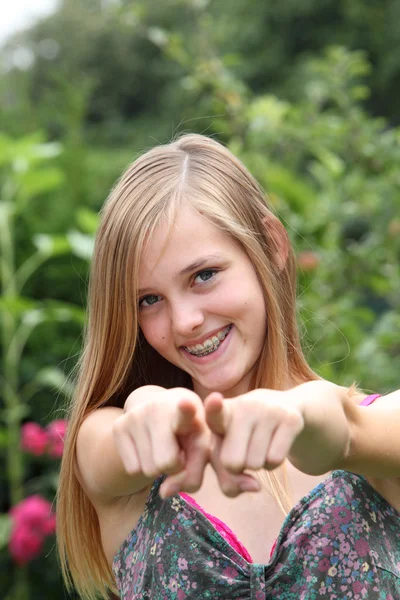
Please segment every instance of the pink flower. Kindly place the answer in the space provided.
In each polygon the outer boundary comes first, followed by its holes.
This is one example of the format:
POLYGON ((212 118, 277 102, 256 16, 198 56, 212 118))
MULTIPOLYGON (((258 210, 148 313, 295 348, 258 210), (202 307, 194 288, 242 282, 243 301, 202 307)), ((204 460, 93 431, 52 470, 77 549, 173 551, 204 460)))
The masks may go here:
POLYGON ((234 568, 230 566, 227 566, 223 571, 222 575, 227 578, 229 579, 233 579, 237 577, 238 573, 238 571, 234 568))
POLYGON ((45 499, 38 495, 33 495, 21 501, 10 510, 10 514, 13 524, 9 545, 9 550, 11 555, 17 564, 23 565, 40 555, 45 537, 55 531, 55 516, 51 509, 51 503, 45 499))
POLYGON ((10 514, 16 526, 22 526, 38 532, 41 534, 46 535, 53 526, 54 515, 51 510, 51 503, 39 495, 32 495, 16 505, 10 510, 10 514))
POLYGON ((22 565, 26 564, 38 556, 42 549, 44 539, 44 535, 34 531, 23 525, 17 525, 12 531, 9 543, 9 551, 11 556, 17 564, 22 565))
POLYGON ((51 514, 49 518, 44 524, 43 530, 46 535, 51 535, 55 533, 56 531, 56 516, 55 514, 51 514))
POLYGON ((363 588, 363 584, 359 581, 354 581, 352 584, 352 588, 355 593, 358 594, 362 592, 363 588))
POLYGON ((323 549, 323 554, 326 556, 331 556, 333 552, 333 547, 331 546, 325 546, 323 549))
POLYGON ((318 564, 318 569, 320 572, 324 572, 328 570, 331 567, 330 562, 327 558, 323 558, 318 564))
POLYGON ((168 588, 173 592, 177 592, 178 588, 178 583, 175 578, 170 578, 168 585, 168 588))
POLYGON ((339 507, 333 507, 332 510, 332 516, 334 520, 337 524, 347 524, 351 521, 352 517, 352 514, 350 510, 346 507, 342 506, 337 506, 339 507))
POLYGON ((47 428, 47 432, 49 443, 49 453, 52 457, 58 458, 62 456, 64 447, 64 439, 66 434, 68 423, 66 420, 60 419, 61 420, 56 420, 49 424, 47 428))
POLYGON ((360 557, 364 557, 364 556, 368 555, 370 549, 368 543, 365 539, 361 538, 357 540, 356 539, 354 546, 356 551, 360 557))
POLYGON ((344 554, 348 554, 350 550, 350 545, 347 541, 343 541, 340 545, 340 551, 344 554))
POLYGON ((187 570, 188 566, 187 560, 185 558, 181 557, 179 557, 178 560, 178 566, 179 570, 187 570))
POLYGON ((47 448, 48 442, 48 436, 45 430, 42 429, 39 424, 32 422, 28 422, 21 427, 21 445, 22 449, 34 455, 39 456, 44 454, 47 448))

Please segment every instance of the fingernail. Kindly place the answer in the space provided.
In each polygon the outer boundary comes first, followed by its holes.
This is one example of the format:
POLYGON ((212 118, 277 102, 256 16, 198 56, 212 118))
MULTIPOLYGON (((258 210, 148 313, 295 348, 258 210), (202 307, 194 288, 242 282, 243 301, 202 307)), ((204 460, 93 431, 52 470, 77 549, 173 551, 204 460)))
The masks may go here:
POLYGON ((242 482, 241 482, 239 487, 242 492, 255 492, 260 490, 258 482, 252 480, 247 480, 242 482))
POLYGON ((180 486, 175 484, 170 486, 169 487, 167 492, 164 488, 160 488, 160 494, 161 498, 165 499, 172 496, 176 495, 180 490, 180 486))

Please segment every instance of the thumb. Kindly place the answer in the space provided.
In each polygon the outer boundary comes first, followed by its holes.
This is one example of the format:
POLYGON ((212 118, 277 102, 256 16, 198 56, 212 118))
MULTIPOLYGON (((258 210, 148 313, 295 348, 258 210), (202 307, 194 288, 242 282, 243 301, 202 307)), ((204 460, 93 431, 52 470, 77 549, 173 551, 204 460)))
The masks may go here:
POLYGON ((229 426, 231 418, 231 410, 228 403, 224 401, 223 395, 218 392, 212 392, 205 400, 204 404, 207 423, 212 432, 218 435, 225 435, 229 426))

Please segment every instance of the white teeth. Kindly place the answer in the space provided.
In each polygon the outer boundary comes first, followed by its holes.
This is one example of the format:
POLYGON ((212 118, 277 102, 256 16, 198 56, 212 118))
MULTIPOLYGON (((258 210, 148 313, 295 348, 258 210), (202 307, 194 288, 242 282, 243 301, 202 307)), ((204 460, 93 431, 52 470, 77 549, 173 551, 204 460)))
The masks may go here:
POLYGON ((220 332, 218 332, 217 336, 220 341, 223 341, 224 340, 226 336, 224 332, 222 331, 220 332))

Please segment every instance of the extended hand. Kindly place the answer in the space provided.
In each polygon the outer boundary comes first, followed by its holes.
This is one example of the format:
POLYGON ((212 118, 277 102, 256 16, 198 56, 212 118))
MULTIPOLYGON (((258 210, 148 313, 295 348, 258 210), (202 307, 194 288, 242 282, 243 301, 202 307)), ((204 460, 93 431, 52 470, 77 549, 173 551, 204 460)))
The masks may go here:
POLYGON ((259 488, 259 483, 250 475, 245 473, 246 470, 256 471, 263 468, 271 470, 280 465, 287 456, 294 441, 304 427, 304 421, 301 413, 292 402, 284 402, 284 392, 270 390, 258 389, 231 399, 224 399, 221 393, 212 393, 205 400, 204 405, 207 424, 214 435, 211 453, 211 462, 217 474, 221 488, 227 496, 235 496, 244 491, 254 491, 259 488))
POLYGON ((163 474, 169 475, 161 487, 161 495, 171 495, 180 490, 189 492, 197 490, 201 485, 205 466, 209 459, 209 453, 211 433, 205 422, 204 407, 200 397, 192 391, 182 388, 174 388, 169 390, 141 388, 132 393, 125 403, 124 413, 114 424, 114 440, 126 471, 133 476, 142 474, 151 479, 163 474))

